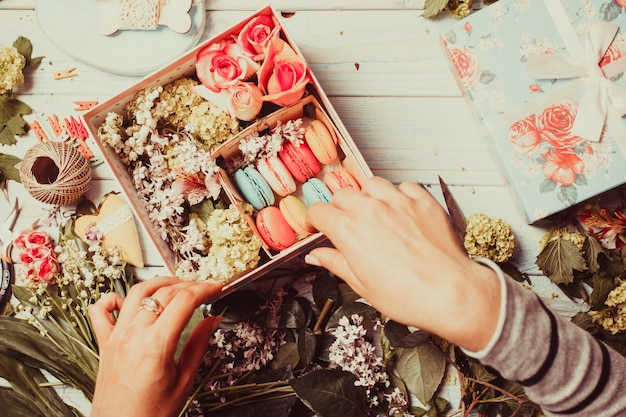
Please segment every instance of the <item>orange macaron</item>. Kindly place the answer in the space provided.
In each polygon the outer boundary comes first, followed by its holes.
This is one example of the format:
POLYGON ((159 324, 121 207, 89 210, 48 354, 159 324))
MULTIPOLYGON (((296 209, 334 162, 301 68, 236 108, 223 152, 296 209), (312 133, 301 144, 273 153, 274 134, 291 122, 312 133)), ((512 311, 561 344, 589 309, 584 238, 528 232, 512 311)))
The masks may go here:
POLYGON ((356 180, 349 172, 342 168, 338 168, 327 172, 324 176, 324 183, 333 194, 340 189, 345 188, 350 188, 358 190, 360 189, 360 185, 356 180))
POLYGON ((278 207, 274 206, 269 206, 259 211, 256 218, 256 225, 258 233, 261 238, 271 249, 279 251, 286 249, 295 243, 296 239, 296 233, 288 223, 278 207))

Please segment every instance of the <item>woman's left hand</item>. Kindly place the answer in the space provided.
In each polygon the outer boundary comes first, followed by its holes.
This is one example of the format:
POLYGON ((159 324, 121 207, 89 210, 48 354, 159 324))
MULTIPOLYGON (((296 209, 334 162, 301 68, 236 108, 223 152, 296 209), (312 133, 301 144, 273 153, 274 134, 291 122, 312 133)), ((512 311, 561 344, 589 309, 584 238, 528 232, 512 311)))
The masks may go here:
POLYGON ((178 414, 192 387, 198 366, 206 350, 209 340, 219 323, 219 317, 208 317, 198 324, 189 337, 177 362, 175 357, 181 334, 189 321, 195 308, 221 291, 221 285, 186 281, 170 277, 158 277, 133 286, 125 299, 115 293, 106 294, 90 308, 89 314, 100 349, 100 361, 92 407, 91 417, 144 417, 172 417, 178 414), (118 312, 118 319, 114 318, 113 312, 118 312), (156 304, 150 303, 150 299, 156 300, 156 304))

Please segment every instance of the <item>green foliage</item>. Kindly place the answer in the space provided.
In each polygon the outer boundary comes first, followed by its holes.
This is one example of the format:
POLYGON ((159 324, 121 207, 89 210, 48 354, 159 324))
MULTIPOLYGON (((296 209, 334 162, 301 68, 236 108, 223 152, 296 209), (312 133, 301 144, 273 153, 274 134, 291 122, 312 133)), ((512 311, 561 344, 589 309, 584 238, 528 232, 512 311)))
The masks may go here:
POLYGON ((549 242, 537 257, 536 263, 543 273, 550 278, 550 280, 557 284, 568 284, 574 282, 574 271, 585 271, 587 266, 580 249, 573 243, 568 240, 561 239, 549 242))
POLYGON ((17 141, 15 136, 20 136, 25 134, 28 129, 28 125, 23 116, 32 112, 32 109, 26 104, 19 100, 6 95, 0 95, 0 144, 5 145, 14 145, 17 141))

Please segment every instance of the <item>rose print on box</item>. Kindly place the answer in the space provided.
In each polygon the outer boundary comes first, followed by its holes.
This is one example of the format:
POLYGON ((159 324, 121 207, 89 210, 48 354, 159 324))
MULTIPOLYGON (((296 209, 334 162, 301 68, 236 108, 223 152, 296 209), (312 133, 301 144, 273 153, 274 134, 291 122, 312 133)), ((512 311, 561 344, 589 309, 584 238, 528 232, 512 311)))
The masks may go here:
POLYGON ((610 164, 612 149, 601 143, 586 141, 571 133, 578 109, 578 102, 573 99, 565 99, 538 112, 532 114, 512 124, 509 129, 508 139, 516 154, 518 164, 525 166, 524 171, 530 174, 540 172, 545 179, 538 185, 541 193, 556 192, 559 200, 571 206, 578 201, 578 194, 577 187, 587 185, 587 177, 595 175, 598 166, 610 164))

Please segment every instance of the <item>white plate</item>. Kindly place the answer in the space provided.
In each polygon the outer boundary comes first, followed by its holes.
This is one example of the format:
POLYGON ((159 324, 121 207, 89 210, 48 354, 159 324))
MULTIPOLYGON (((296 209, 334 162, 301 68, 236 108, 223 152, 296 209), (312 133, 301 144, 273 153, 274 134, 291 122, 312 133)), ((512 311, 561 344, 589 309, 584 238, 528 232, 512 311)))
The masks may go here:
POLYGON ((192 20, 192 28, 185 34, 177 33, 165 26, 160 26, 155 30, 126 30, 107 36, 99 32, 99 13, 97 0, 37 0, 36 7, 37 18, 43 31, 60 50, 85 63, 105 71, 121 75, 138 76, 147 74, 163 66, 195 45, 203 34, 206 18, 204 0, 194 0, 189 14, 192 20))

